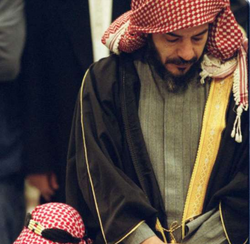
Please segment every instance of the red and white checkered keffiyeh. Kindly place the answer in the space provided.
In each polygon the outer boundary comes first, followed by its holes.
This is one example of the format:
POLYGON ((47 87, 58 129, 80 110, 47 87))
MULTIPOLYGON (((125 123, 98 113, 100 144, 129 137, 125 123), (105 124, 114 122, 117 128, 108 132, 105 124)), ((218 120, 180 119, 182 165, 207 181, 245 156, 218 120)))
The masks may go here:
MULTIPOLYGON (((48 203, 46 204, 40 205, 35 208, 32 213, 32 219, 44 228, 47 229, 58 229, 66 231, 74 237, 82 239, 85 234, 85 227, 81 217, 77 211, 69 205, 61 203, 48 203)), ((51 241, 44 238, 27 227, 24 228, 17 239, 13 244, 59 244, 61 243, 51 241)), ((81 240, 78 244, 86 244, 85 240, 81 240)))
MULTIPOLYGON (((164 33, 173 32, 177 30, 198 26, 206 23, 210 23, 209 35, 207 45, 208 55, 216 58, 223 62, 237 55, 238 56, 237 65, 233 65, 230 69, 231 74, 235 69, 239 70, 237 79, 234 79, 234 94, 236 103, 243 111, 248 109, 247 63, 246 54, 247 50, 243 48, 243 34, 238 25, 230 8, 230 0, 132 0, 131 10, 127 12, 114 21, 102 37, 102 41, 109 49, 115 53, 125 52, 130 53, 142 47, 146 41, 146 34, 153 33, 164 33)), ((220 73, 220 77, 225 72, 223 70, 214 73, 220 73)))

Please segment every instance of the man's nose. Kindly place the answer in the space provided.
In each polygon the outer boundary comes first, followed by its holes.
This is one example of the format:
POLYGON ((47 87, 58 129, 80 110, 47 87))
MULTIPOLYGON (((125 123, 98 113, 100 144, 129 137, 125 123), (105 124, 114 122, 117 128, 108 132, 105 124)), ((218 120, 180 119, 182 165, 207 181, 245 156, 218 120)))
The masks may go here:
POLYGON ((191 41, 189 40, 187 40, 180 44, 179 49, 178 47, 177 55, 184 60, 187 61, 191 60, 191 59, 196 56, 195 55, 194 48, 191 41))

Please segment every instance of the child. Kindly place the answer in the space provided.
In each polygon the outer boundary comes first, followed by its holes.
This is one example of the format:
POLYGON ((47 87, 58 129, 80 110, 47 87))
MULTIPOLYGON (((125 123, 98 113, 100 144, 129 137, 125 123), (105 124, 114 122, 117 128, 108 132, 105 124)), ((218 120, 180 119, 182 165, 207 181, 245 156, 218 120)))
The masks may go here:
POLYGON ((46 204, 40 205, 35 208, 32 213, 27 215, 26 223, 24 228, 17 239, 13 244, 55 244, 65 243, 69 244, 73 243, 84 244, 92 244, 92 241, 86 236, 85 231, 85 227, 81 217, 77 211, 69 205, 61 203, 48 203, 46 204))

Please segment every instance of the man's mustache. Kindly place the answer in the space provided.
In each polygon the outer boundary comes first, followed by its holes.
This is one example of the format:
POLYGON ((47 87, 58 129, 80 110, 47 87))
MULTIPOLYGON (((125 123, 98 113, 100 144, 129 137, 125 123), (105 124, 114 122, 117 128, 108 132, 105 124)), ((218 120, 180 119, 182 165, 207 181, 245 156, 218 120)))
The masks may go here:
POLYGON ((165 64, 169 64, 182 65, 193 64, 198 61, 197 57, 193 57, 193 58, 189 60, 185 60, 181 58, 176 58, 168 59, 165 63, 165 64))

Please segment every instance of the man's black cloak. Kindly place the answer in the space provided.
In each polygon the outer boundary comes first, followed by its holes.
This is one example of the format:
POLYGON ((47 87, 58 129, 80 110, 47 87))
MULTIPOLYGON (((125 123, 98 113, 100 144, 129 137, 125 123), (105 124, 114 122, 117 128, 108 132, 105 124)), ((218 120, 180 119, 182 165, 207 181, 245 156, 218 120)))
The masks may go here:
MULTIPOLYGON (((156 233, 160 238, 161 236, 155 229, 155 222, 158 217, 163 227, 167 228, 166 223, 167 216, 165 212, 162 197, 149 158, 143 138, 138 115, 138 107, 140 92, 140 82, 134 66, 132 54, 121 54, 120 56, 114 55, 102 60, 91 66, 84 78, 83 85, 83 90, 79 95, 75 110, 68 156, 67 181, 67 202, 78 210, 82 216, 90 236, 97 243, 119 243, 137 228, 141 222, 145 221, 156 233)), ((231 94, 226 117, 226 127, 222 135, 221 143, 216 160, 209 182, 203 208, 203 213, 221 206, 221 216, 226 236, 231 243, 236 244, 244 243, 248 236, 248 135, 249 131, 248 122, 248 113, 243 113, 241 122, 243 138, 242 143, 236 143, 230 135, 236 115, 234 109, 235 103, 231 94)))

